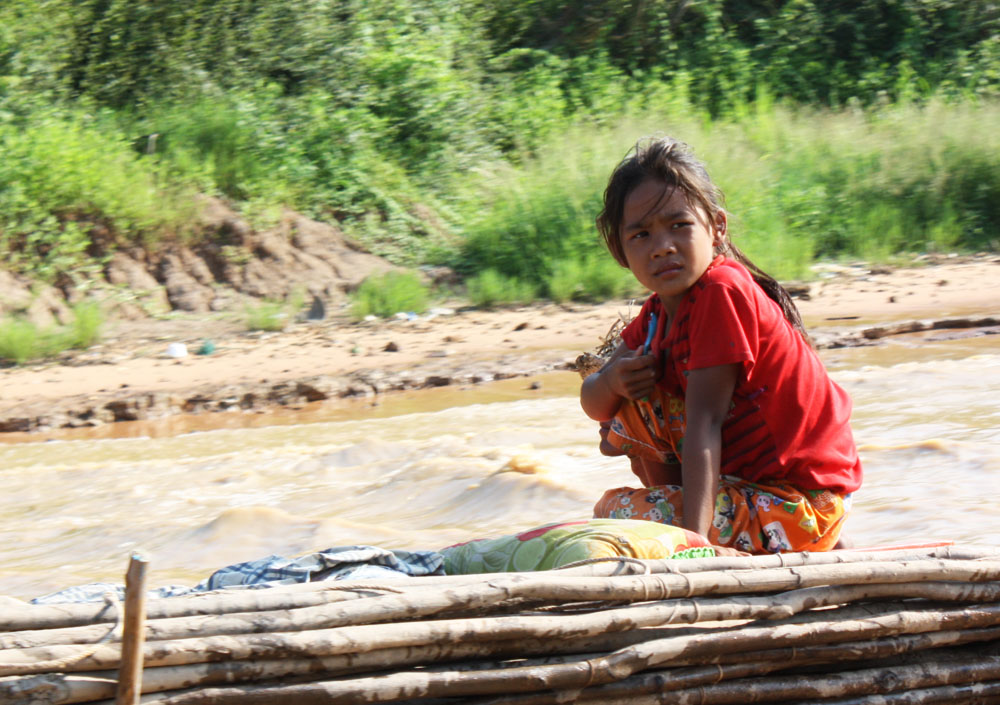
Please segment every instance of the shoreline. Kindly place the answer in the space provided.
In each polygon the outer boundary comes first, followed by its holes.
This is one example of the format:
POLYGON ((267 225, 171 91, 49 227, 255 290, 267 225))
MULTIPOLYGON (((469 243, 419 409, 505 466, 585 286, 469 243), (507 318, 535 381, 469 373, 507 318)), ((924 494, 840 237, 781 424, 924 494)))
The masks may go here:
MULTIPOLYGON (((617 318, 637 313, 640 301, 596 304, 539 304, 496 310, 443 311, 411 319, 353 323, 341 312, 323 321, 295 323, 277 333, 246 333, 232 318, 198 315, 155 320, 111 322, 105 343, 62 356, 59 360, 0 370, 0 441, 38 441, 62 429, 93 428, 125 421, 157 420, 182 415, 229 412, 259 415, 302 408, 314 402, 377 398, 384 394, 440 387, 476 385, 559 370, 574 370, 577 356, 596 350, 617 318), (166 353, 171 343, 183 343, 189 354, 175 359, 166 353), (211 348, 210 354, 195 354, 199 347, 211 348)), ((818 349, 880 344, 885 337, 935 329, 974 329, 977 334, 1000 333, 1000 255, 988 254, 927 260, 923 266, 894 269, 861 265, 818 265, 819 280, 790 287, 818 349)))

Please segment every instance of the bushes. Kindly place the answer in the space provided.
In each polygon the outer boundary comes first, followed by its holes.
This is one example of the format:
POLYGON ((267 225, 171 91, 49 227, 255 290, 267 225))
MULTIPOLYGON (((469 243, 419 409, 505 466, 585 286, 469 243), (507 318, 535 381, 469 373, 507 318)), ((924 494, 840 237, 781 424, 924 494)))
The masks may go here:
POLYGON ((427 288, 413 272, 389 272, 379 275, 373 275, 365 279, 353 296, 352 315, 359 320, 370 315, 387 317, 400 312, 422 313, 426 310, 429 296, 427 288))
POLYGON ((532 301, 536 295, 536 288, 528 282, 512 277, 508 277, 494 269, 485 269, 477 275, 467 280, 467 297, 473 305, 484 308, 491 308, 499 304, 526 303, 532 301))
POLYGON ((59 273, 87 267, 100 252, 92 250, 94 227, 103 230, 105 243, 119 236, 137 241, 159 228, 167 228, 178 220, 180 211, 170 193, 157 179, 155 171, 142 164, 121 135, 82 112, 38 109, 27 124, 0 121, 0 225, 0 256, 16 270, 28 271, 49 281, 59 273))
POLYGON ((515 280, 517 296, 598 297, 621 286, 597 264, 606 256, 592 226, 607 174, 637 137, 658 130, 690 141, 728 194, 741 244, 765 269, 784 277, 804 276, 813 257, 876 256, 926 247, 992 248, 997 238, 1000 147, 994 137, 1000 81, 1000 17, 986 0, 937 3, 877 0, 843 4, 810 1, 662 3, 446 0, 308 3, 193 0, 183 4, 133 0, 11 0, 0 5, 0 254, 15 269, 53 280, 61 272, 97 269, 110 249, 189 233, 190 213, 180 206, 195 192, 216 193, 246 212, 290 207, 333 222, 372 251, 409 268, 428 262, 450 265, 469 278, 493 269, 482 288, 515 280))
POLYGON ((589 257, 583 260, 565 260, 553 266, 553 272, 547 282, 548 297, 557 302, 575 300, 604 301, 622 297, 631 292, 639 293, 642 289, 628 270, 621 267, 608 253, 589 257))
POLYGON ((247 305, 245 311, 247 329, 251 331, 279 331, 284 329, 292 322, 303 307, 305 300, 305 294, 303 290, 297 287, 289 295, 285 301, 278 301, 266 299, 256 304, 247 305))
POLYGON ((17 317, 0 320, 0 361, 20 365, 33 360, 52 357, 68 349, 85 349, 99 341, 103 324, 103 314, 98 304, 84 301, 73 308, 73 320, 69 326, 41 329, 23 318, 17 317))

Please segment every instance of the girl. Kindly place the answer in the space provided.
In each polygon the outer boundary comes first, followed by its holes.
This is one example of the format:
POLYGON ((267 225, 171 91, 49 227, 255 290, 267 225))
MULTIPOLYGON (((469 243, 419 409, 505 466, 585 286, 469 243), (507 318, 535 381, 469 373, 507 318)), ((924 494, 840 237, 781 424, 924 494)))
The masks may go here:
POLYGON ((797 310, 784 288, 752 264, 727 238, 727 219, 721 193, 685 145, 668 137, 639 143, 610 176, 597 226, 614 258, 652 292, 636 318, 622 331, 623 342, 602 369, 585 379, 580 393, 583 410, 602 425, 602 452, 628 455, 645 489, 618 488, 607 491, 595 507, 596 517, 648 519, 678 525, 708 537, 711 543, 753 553, 833 549, 862 474, 849 423, 851 403, 846 393, 831 381, 807 339, 797 310))

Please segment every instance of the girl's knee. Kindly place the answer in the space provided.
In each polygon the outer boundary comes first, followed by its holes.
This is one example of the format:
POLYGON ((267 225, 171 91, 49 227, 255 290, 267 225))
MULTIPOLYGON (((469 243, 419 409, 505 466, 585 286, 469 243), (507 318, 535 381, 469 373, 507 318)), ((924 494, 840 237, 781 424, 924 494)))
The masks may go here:
POLYGON ((607 490, 594 506, 593 518, 631 519, 638 518, 638 511, 632 497, 639 491, 629 487, 620 487, 607 490))

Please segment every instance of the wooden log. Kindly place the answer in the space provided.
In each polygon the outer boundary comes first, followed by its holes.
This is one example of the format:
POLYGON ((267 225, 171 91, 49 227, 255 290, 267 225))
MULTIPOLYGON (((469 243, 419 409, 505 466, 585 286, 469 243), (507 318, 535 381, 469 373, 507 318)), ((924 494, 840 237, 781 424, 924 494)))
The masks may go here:
MULTIPOLYGON (((299 705, 361 705, 367 703, 397 702, 418 697, 459 697, 486 692, 522 692, 554 689, 576 698, 576 685, 557 683, 551 677, 528 673, 526 669, 509 669, 501 690, 494 673, 473 673, 427 674, 420 672, 397 673, 375 678, 316 682, 290 685, 236 686, 224 688, 202 688, 174 694, 144 697, 142 705, 226 705, 238 703, 242 705, 292 703, 299 705)), ((873 694, 959 683, 976 683, 1000 679, 1000 656, 971 657, 964 663, 947 662, 847 671, 826 675, 773 676, 763 680, 737 679, 718 684, 704 683, 707 676, 717 679, 725 676, 725 669, 710 669, 684 673, 679 681, 684 684, 688 678, 700 684, 694 687, 671 688, 669 683, 661 683, 671 694, 671 703, 721 705, 802 698, 814 700, 853 694, 873 694)), ((633 691, 618 697, 605 698, 601 701, 607 705, 663 702, 661 693, 649 695, 633 691)), ((766 671, 767 664, 743 664, 730 667, 730 672, 757 675, 766 671)), ((582 681, 589 675, 583 665, 573 664, 580 675, 573 680, 582 681)))
POLYGON ((127 569, 123 634, 121 644, 121 655, 115 701, 115 705, 136 705, 142 692, 143 648, 145 641, 145 622, 146 584, 148 560, 140 554, 133 554, 127 569))
MULTIPOLYGON (((448 661, 465 661, 469 659, 507 657, 520 659, 525 652, 558 652, 566 649, 566 641, 518 642, 434 645, 316 658, 217 662, 144 669, 143 693, 156 693, 198 686, 257 681, 301 675, 322 673, 325 677, 384 669, 388 663, 396 668, 448 661)), ((0 678, 0 702, 15 705, 45 702, 54 705, 66 705, 114 697, 116 683, 114 670, 84 674, 61 673, 0 678)), ((595 657, 600 653, 589 653, 589 649, 620 648, 621 639, 581 640, 573 649, 581 653, 565 656, 549 656, 537 661, 553 663, 595 657)))
POLYGON ((867 339, 877 339, 890 336, 930 330, 957 329, 965 329, 979 327, 988 327, 1000 325, 1000 319, 992 317, 984 317, 978 318, 968 317, 965 318, 941 319, 927 322, 913 321, 878 327, 867 328, 862 331, 862 336, 867 339))
MULTIPOLYGON (((770 649, 749 653, 719 654, 696 660, 672 662, 670 669, 645 671, 617 682, 583 689, 576 697, 576 702, 604 702, 611 698, 666 692, 675 688, 692 687, 737 677, 730 666, 741 663, 760 664, 772 667, 770 672, 792 668, 831 664, 841 667, 847 662, 878 659, 914 653, 922 663, 939 657, 933 650, 945 647, 1000 639, 1000 627, 977 629, 909 635, 833 645, 822 645, 798 648, 770 649), (721 668, 710 665, 720 664, 721 668)), ((560 705, 566 700, 562 693, 549 692, 526 695, 492 696, 470 699, 465 705, 560 705)))
POLYGON ((879 339, 885 337, 922 331, 930 329, 930 324, 919 321, 911 321, 909 322, 899 323, 886 326, 867 328, 862 331, 862 336, 866 339, 879 339))
MULTIPOLYGON (((339 581, 280 586, 264 590, 240 591, 222 591, 200 595, 151 600, 147 604, 147 618, 152 619, 242 612, 293 609, 366 596, 376 591, 406 591, 413 588, 469 585, 484 582, 499 575, 516 576, 604 577, 648 571, 652 573, 685 573, 732 570, 754 570, 765 568, 848 564, 867 562, 887 563, 900 561, 941 560, 974 560, 1000 557, 1000 548, 973 546, 937 546, 937 547, 871 551, 839 551, 824 553, 796 553, 743 557, 724 557, 683 560, 642 560, 643 569, 632 563, 605 562, 554 571, 483 575, 429 576, 381 581, 377 586, 368 581, 339 581)), ((108 623, 115 620, 114 612, 102 603, 36 605, 26 604, 16 606, 0 605, 0 631, 9 632, 108 623)))
MULTIPOLYGON (((991 705, 1000 702, 1000 683, 990 682, 986 683, 971 683, 959 685, 945 685, 936 687, 910 690, 905 692, 880 695, 868 695, 844 699, 840 698, 822 701, 827 705, 930 705, 936 703, 947 703, 951 705, 991 705)), ((801 701, 791 705, 813 705, 815 700, 801 701)))
POLYGON ((61 705, 67 703, 77 703, 114 698, 117 685, 116 672, 106 672, 85 675, 79 674, 53 673, 20 677, 8 677, 0 678, 0 701, 6 705, 61 705))
POLYGON ((545 690, 577 690, 594 685, 622 680, 642 670, 667 664, 674 658, 693 658, 718 652, 749 652, 779 645, 796 647, 845 642, 904 634, 937 631, 942 624, 948 630, 965 629, 985 619, 1000 624, 1000 605, 978 609, 967 608, 956 614, 945 611, 910 612, 904 610, 892 615, 864 620, 764 628, 747 628, 698 637, 685 637, 641 643, 602 657, 583 662, 475 673, 473 677, 464 677, 461 672, 430 673, 424 672, 393 673, 378 677, 364 676, 292 686, 211 688, 142 701, 162 705, 192 705, 209 702, 214 704, 266 702, 327 703, 331 705, 345 703, 388 702, 407 698, 526 692, 545 690))
POLYGON ((977 318, 970 317, 966 318, 941 319, 931 322, 930 327, 935 330, 950 329, 962 329, 978 327, 985 327, 1000 326, 1000 318, 992 317, 985 317, 977 318))
MULTIPOLYGON (((165 623, 163 636, 151 624, 148 637, 153 640, 179 638, 184 635, 257 631, 275 631, 389 621, 403 617, 412 619, 457 609, 472 609, 513 600, 548 600, 553 602, 663 600, 671 597, 754 592, 772 592, 807 586, 918 582, 941 580, 977 582, 1000 579, 1000 561, 936 560, 821 565, 739 571, 712 571, 694 574, 635 576, 617 576, 600 579, 558 576, 559 573, 499 575, 476 584, 453 590, 416 589, 409 594, 364 598, 347 603, 304 608, 294 612, 278 612, 273 620, 269 615, 236 617, 228 621, 220 617, 191 618, 171 633, 168 628, 178 623, 165 623), (213 633, 213 624, 231 625, 213 633), (271 622, 279 622, 284 626, 274 627, 271 622), (253 622, 258 626, 241 626, 253 622)), ((26 648, 16 645, 30 643, 34 635, 7 638, 2 642, 9 648, 26 648)), ((95 632, 83 631, 81 641, 91 641, 95 632)))
MULTIPOLYGON (((223 684, 248 683, 321 673, 324 678, 366 669, 365 658, 371 654, 363 654, 358 658, 348 655, 316 659, 302 659, 239 661, 145 669, 142 690, 146 694, 223 684)), ((8 705, 26 705, 30 703, 52 705, 67 705, 111 698, 115 695, 114 671, 87 674, 50 674, 0 679, 0 701, 8 705)), ((480 644, 409 648, 406 653, 395 656, 394 668, 440 662, 441 658, 466 659, 493 655, 492 650, 480 644)), ((540 664, 583 660, 600 654, 549 657, 535 660, 540 664)), ((483 662, 466 661, 465 665, 471 670, 489 669, 483 662)), ((511 649, 511 656, 519 655, 518 649, 511 649)))
MULTIPOLYGON (((592 635, 666 624, 720 619, 781 618, 807 608, 840 603, 852 597, 871 597, 879 594, 877 585, 849 585, 836 588, 794 591, 775 598, 718 598, 695 601, 666 601, 580 615, 535 615, 350 626, 301 632, 282 640, 277 632, 264 635, 246 634, 149 642, 144 656, 148 664, 157 666, 240 658, 288 658, 297 655, 301 643, 312 643, 315 654, 324 656, 443 642, 562 637, 566 635, 592 635), (284 645, 271 656, 266 652, 279 643, 284 645)), ((0 675, 20 675, 46 672, 45 662, 76 658, 86 649, 94 652, 74 663, 68 671, 98 670, 118 667, 115 647, 55 646, 7 650, 0 666, 0 675)), ((893 595, 919 594, 920 584, 890 588, 893 595)), ((972 590, 976 586, 954 585, 956 592, 972 590)))
POLYGON ((780 567, 795 567, 803 565, 828 565, 867 562, 913 561, 938 559, 947 560, 975 560, 1000 558, 1000 548, 989 546, 971 546, 937 545, 926 547, 907 547, 872 550, 844 550, 825 552, 800 552, 747 556, 731 556, 689 559, 684 560, 656 559, 644 561, 652 572, 696 572, 722 570, 745 570, 780 567))
MULTIPOLYGON (((965 663, 928 663, 901 667, 875 668, 829 674, 812 674, 807 678, 800 676, 772 676, 761 683, 740 680, 672 692, 672 701, 680 705, 739 705, 750 702, 802 699, 808 702, 843 700, 844 696, 865 696, 864 702, 871 703, 873 696, 897 696, 896 702, 911 702, 915 690, 930 690, 948 686, 947 691, 938 691, 937 696, 947 692, 952 696, 959 695, 956 684, 974 686, 992 685, 985 692, 992 695, 1000 693, 1000 657, 978 657, 971 656, 965 663)), ((607 705, 636 705, 658 701, 641 697, 637 699, 631 698, 607 701, 607 705)), ((939 700, 925 700, 922 702, 951 702, 939 700)))
MULTIPOLYGON (((501 603, 519 589, 488 585, 451 590, 427 590, 294 610, 152 620, 147 623, 145 639, 158 641, 204 636, 311 630, 442 615, 454 611, 475 610, 501 603)), ((924 582, 811 588, 783 593, 778 597, 752 598, 735 597, 722 599, 692 598, 690 604, 677 604, 677 616, 667 623, 739 619, 779 619, 811 608, 864 600, 917 598, 945 601, 992 602, 1000 600, 1000 582, 966 584, 936 581, 924 582)), ((18 649, 57 645, 93 643, 106 632, 102 624, 94 626, 32 631, 0 635, 0 649, 18 649)), ((620 581, 612 597, 617 601, 646 601, 649 596, 648 580, 637 577, 627 582, 620 581)), ((573 594, 560 584, 555 592, 546 595, 542 589, 533 592, 534 600, 558 604, 579 598, 594 597, 593 585, 586 584, 573 594)))
MULTIPOLYGON (((364 590, 362 581, 355 581, 359 587, 343 584, 318 582, 298 585, 280 586, 262 590, 227 590, 188 596, 155 599, 147 601, 147 618, 151 619, 297 608, 373 595, 373 590, 364 590)), ((105 603, 92 602, 38 605, 27 603, 15 606, 0 605, 0 630, 9 632, 36 629, 48 629, 107 623, 115 620, 115 612, 105 603)))
MULTIPOLYGON (((156 666, 250 658, 291 658, 307 653, 316 656, 356 653, 437 643, 454 643, 536 638, 541 639, 600 634, 633 630, 647 625, 671 621, 685 603, 660 603, 628 609, 607 610, 589 615, 505 617, 356 626, 289 634, 240 635, 148 642, 144 658, 151 665, 156 666)), ((66 669, 74 671, 98 670, 118 667, 118 655, 115 647, 60 647, 8 650, 0 667, 7 674, 41 673, 52 669, 47 664, 57 660, 73 663, 66 669)), ((1000 610, 1000 605, 973 607, 956 613, 976 616, 977 622, 967 626, 987 626, 1000 610)), ((947 611, 909 609, 910 614, 941 614, 947 611)))
MULTIPOLYGON (((395 653, 375 652, 320 658, 261 661, 238 661, 154 668, 144 670, 143 693, 156 693, 198 686, 256 681, 314 673, 330 676, 370 670, 391 663, 395 668, 485 657, 519 657, 529 653, 542 651, 544 646, 563 647, 566 641, 538 643, 506 642, 506 651, 497 651, 495 644, 432 645, 399 650, 395 653)), ((901 636, 843 644, 718 654, 695 660, 679 660, 672 663, 677 666, 703 667, 715 663, 729 665, 750 661, 781 668, 872 659, 1000 638, 1000 627, 901 636)), ((102 672, 85 676, 77 674, 50 674, 0 679, 0 701, 14 705, 45 702, 54 705, 88 702, 113 696, 115 687, 114 672, 102 672)), ((608 640, 601 638, 577 645, 574 655, 517 660, 519 665, 542 665, 597 657, 591 650, 621 647, 619 636, 642 640, 639 633, 610 635, 608 640)), ((482 700, 483 703, 508 703, 519 705, 554 705, 562 702, 561 696, 550 693, 482 700)), ((626 678, 622 687, 633 688, 646 683, 645 692, 657 692, 667 678, 666 671, 654 671, 626 678)), ((620 692, 617 683, 581 691, 579 701, 600 700, 620 692)), ((481 670, 505 668, 504 663, 476 661, 471 666, 481 670)), ((663 630, 641 630, 649 633, 648 638, 663 637, 663 630)), ((443 666, 433 666, 428 671, 449 670, 443 666)), ((714 665, 707 672, 718 673, 714 665)))

